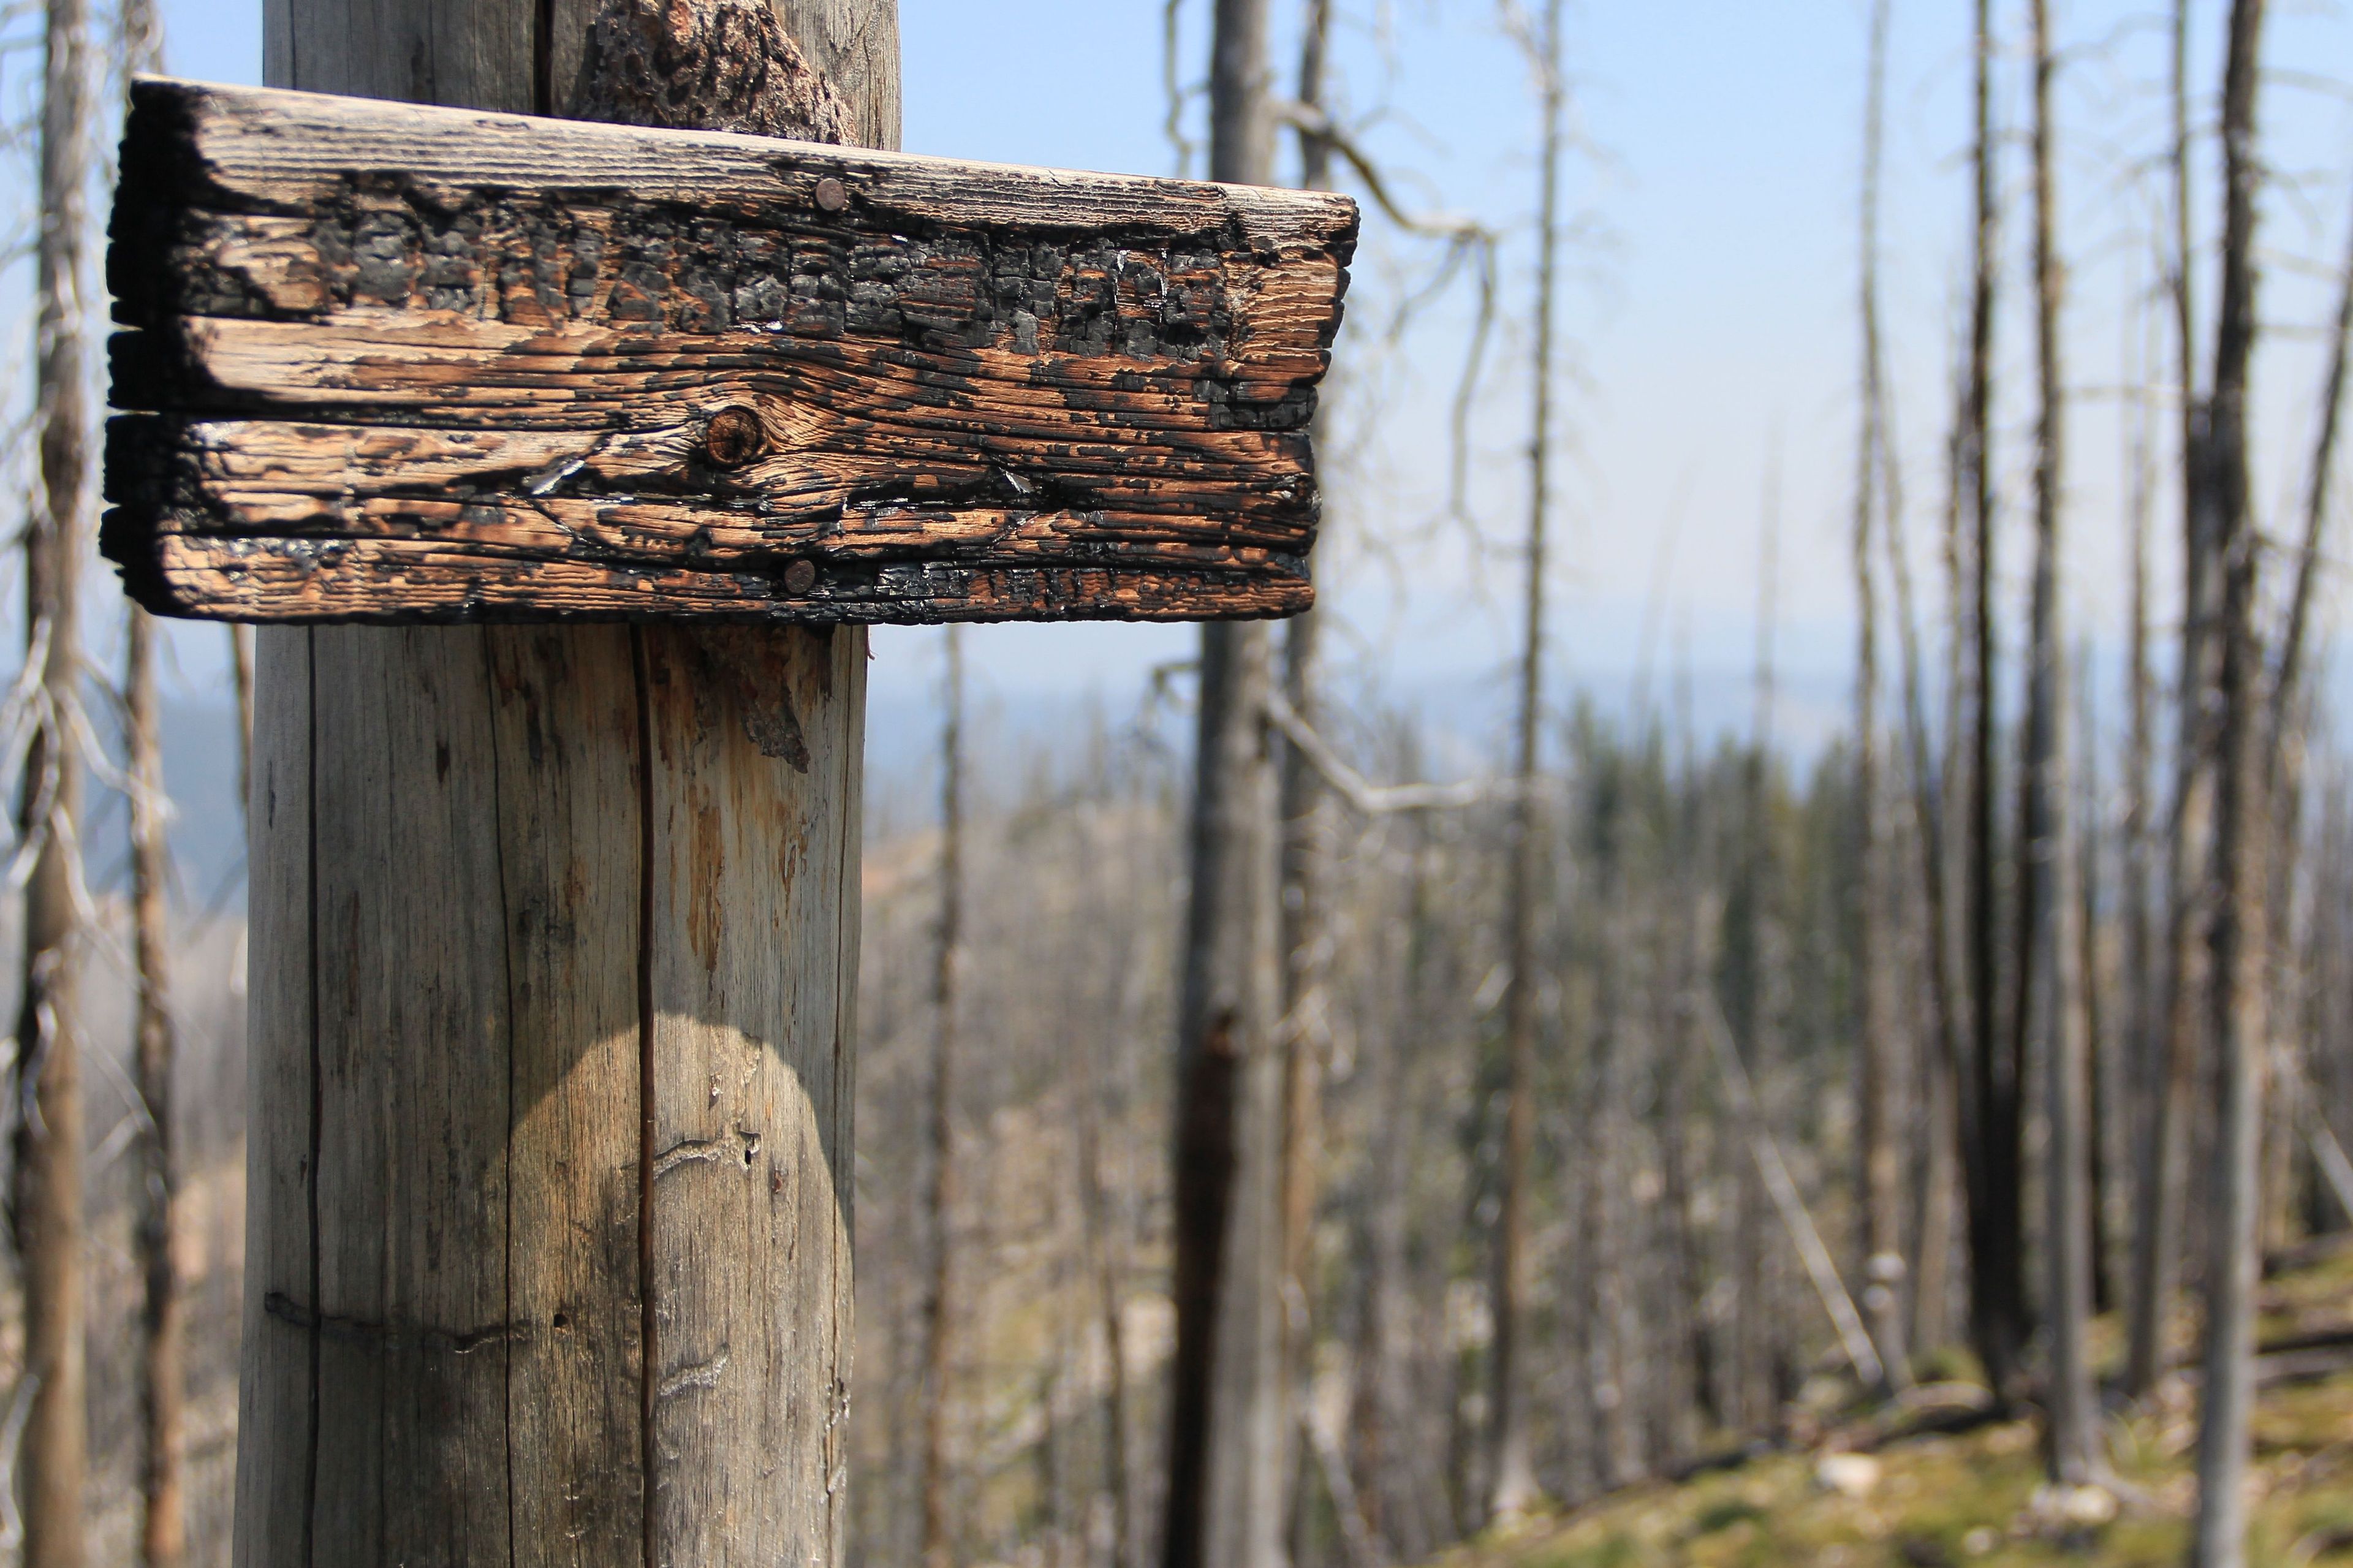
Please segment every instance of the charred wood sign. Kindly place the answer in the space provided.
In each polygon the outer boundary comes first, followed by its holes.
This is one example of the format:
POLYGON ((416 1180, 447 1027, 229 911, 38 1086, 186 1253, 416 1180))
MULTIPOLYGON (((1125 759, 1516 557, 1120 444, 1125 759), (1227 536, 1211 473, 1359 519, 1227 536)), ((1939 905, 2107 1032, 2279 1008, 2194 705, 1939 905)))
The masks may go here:
POLYGON ((718 133, 649 130, 147 79, 134 86, 109 256, 117 315, 103 546, 138 601, 159 614, 246 621, 412 623, 668 618, 831 623, 1065 618, 1199 619, 1289 615, 1313 603, 1307 562, 1319 512, 1309 426, 1339 321, 1358 218, 1336 195, 997 166, 718 133))

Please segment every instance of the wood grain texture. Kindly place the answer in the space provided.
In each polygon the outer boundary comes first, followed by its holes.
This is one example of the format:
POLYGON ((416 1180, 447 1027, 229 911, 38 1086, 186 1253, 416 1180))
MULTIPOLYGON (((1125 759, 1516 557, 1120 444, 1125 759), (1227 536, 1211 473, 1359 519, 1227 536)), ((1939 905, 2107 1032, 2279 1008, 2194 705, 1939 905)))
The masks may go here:
POLYGON ((656 1475, 654 1527, 667 1558, 708 1566, 839 1563, 844 1551, 851 1329, 851 1131, 857 949, 854 910, 863 740, 865 637, 795 629, 653 627, 639 630, 651 753, 651 984, 659 1004, 651 1037, 651 1199, 648 1262, 656 1361, 650 1429, 656 1475))
POLYGON ((718 1563, 839 1560, 849 1352, 849 1130, 865 637, 854 631, 687 627, 284 629, 264 638, 256 826, 255 1122, 239 1563, 718 1563))
POLYGON ((535 108, 535 40, 533 11, 527 5, 469 4, 467 0, 341 0, 330 6, 309 0, 263 0, 265 79, 276 84, 297 84, 306 90, 424 103, 460 104, 526 114, 535 108))
POLYGON ((311 877, 312 777, 311 634, 301 629, 263 627, 257 636, 253 777, 248 796, 248 1175, 237 1489, 232 1560, 240 1568, 308 1568, 311 1554, 311 1473, 318 1415, 312 1331, 267 1309, 272 1299, 308 1303, 316 1298, 311 1195, 315 993, 311 877))
POLYGON ((136 87, 114 226, 115 404, 147 411, 111 426, 105 547, 139 600, 164 613, 256 619, 484 620, 682 616, 814 622, 1267 616, 1305 607, 1318 505, 1309 426, 1338 322, 1357 222, 1353 203, 1328 195, 945 162, 732 134, 591 125, 148 79, 136 87), (819 569, 815 592, 785 585, 799 561, 819 569), (941 593, 941 568, 982 585, 941 593))
POLYGON ((633 665, 627 629, 514 627, 480 633, 492 740, 499 906, 502 908, 512 1114, 505 1130, 509 1205, 505 1259, 509 1320, 529 1331, 509 1343, 508 1430, 514 1564, 643 1564, 642 1288, 638 1267, 640 1120, 638 768, 633 665))
POLYGON ((501 900, 495 896, 501 834, 497 813, 481 809, 480 783, 493 777, 494 734, 478 693, 484 677, 480 638, 406 629, 388 641, 330 628, 312 637, 311 910, 316 1005, 311 1061, 315 1290, 265 1300, 265 1311, 311 1336, 319 1371, 310 1506, 319 1563, 383 1563, 493 1562, 508 1549, 510 1471, 504 1444, 511 1341, 537 1328, 510 1322, 507 1285, 511 1075, 502 1043, 512 1033, 501 900))
MULTIPOLYGON (((265 626, 252 793, 252 1127, 237 1529, 238 1568, 448 1563, 615 1568, 842 1561, 844 1412, 849 1372, 849 1156, 866 634, 857 627, 550 626, 265 626)), ((371 61, 387 39, 474 39, 529 0, 294 0, 272 20, 271 58, 301 63, 279 32, 346 13, 377 34, 329 58, 371 61)), ((499 458, 474 435, 406 450, 423 476, 499 458)), ((391 532, 355 541, 353 583, 437 541, 391 532)), ((606 592, 643 594, 624 568, 556 561, 606 592)), ((890 0, 796 0, 781 16, 834 7, 889 17, 890 0)), ((307 572, 287 591, 317 595, 333 574, 307 572)), ((501 434, 500 440, 570 439, 563 430, 501 434)))

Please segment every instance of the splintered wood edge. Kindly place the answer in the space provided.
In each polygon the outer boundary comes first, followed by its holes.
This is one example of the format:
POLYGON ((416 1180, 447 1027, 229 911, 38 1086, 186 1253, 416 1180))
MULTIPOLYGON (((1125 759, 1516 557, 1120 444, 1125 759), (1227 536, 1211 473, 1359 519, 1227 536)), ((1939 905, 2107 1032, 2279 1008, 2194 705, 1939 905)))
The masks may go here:
MULTIPOLYGON (((1305 560, 1316 509, 1309 437, 1204 424, 1165 389, 1206 374, 1243 402, 1311 395, 1327 363, 1358 218, 1343 196, 1005 166, 710 132, 670 132, 142 78, 136 87, 111 267, 118 272, 118 318, 143 330, 130 366, 134 406, 161 406, 162 416, 124 418, 109 433, 107 553, 122 565, 126 589, 166 616, 273 622, 382 624, 676 619, 876 625, 955 620, 1258 618, 1298 614, 1314 603, 1305 560), (1264 320, 1242 351, 1208 371, 1158 357, 1055 359, 1050 379, 1093 405, 1128 407, 1092 431, 1030 429, 1021 438, 1089 467, 1064 495, 1118 495, 1123 512, 1091 503, 1023 514, 1004 495, 959 505, 842 508, 871 477, 850 464, 826 486, 795 475, 797 516, 828 504, 855 526, 814 529, 676 491, 681 477, 717 484, 676 450, 680 434, 707 440, 694 405, 745 398, 741 387, 672 391, 654 402, 667 423, 638 445, 673 464, 623 475, 672 493, 544 499, 457 485, 423 492, 406 461, 285 466, 304 421, 345 417, 401 422, 412 437, 561 436, 562 400, 592 384, 624 401, 601 338, 621 340, 617 359, 653 351, 640 330, 574 328, 554 413, 526 394, 475 399, 464 383, 408 384, 376 346, 338 321, 350 310, 296 286, 263 299, 270 320, 174 316, 157 303, 169 296, 174 267, 206 261, 157 253, 175 214, 216 213, 259 242, 231 241, 233 275, 269 279, 326 208, 373 171, 427 202, 614 191, 725 215, 760 204, 847 214, 843 226, 877 232, 1036 233, 1041 241, 1087 243, 1089 235, 1241 246, 1252 268, 1219 296, 1239 324, 1264 320), (248 430, 278 432, 271 458, 226 476, 216 460, 235 442, 172 445, 159 432, 243 409, 248 430), (315 341, 319 368, 254 366, 233 394, 212 345, 315 341)), ((993 462, 954 459, 954 421, 881 441, 867 457, 922 486, 970 491, 1006 480, 993 462)), ((470 355, 509 352, 485 320, 396 306, 462 367, 470 355)), ((681 361, 740 353, 743 333, 668 339, 681 361)), ((988 351, 969 363, 1004 361, 998 385, 1029 384, 1050 362, 988 351)), ((801 408, 820 420, 836 413, 821 380, 801 408)), ((854 337, 841 352, 918 353, 854 337)), ((534 367, 559 345, 560 326, 539 333, 534 367)))

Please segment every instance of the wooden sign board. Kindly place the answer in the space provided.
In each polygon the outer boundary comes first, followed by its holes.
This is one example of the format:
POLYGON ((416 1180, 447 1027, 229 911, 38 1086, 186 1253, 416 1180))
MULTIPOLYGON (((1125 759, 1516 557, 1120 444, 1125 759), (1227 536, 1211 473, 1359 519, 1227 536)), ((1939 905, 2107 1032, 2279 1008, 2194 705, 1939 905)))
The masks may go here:
POLYGON ((245 621, 405 623, 677 618, 829 623, 1254 617, 1304 610, 1319 505, 1308 429, 1340 318, 1358 215, 1341 195, 970 163, 727 134, 658 131, 146 79, 134 85, 111 234, 114 404, 102 543, 137 600, 159 614, 245 621))

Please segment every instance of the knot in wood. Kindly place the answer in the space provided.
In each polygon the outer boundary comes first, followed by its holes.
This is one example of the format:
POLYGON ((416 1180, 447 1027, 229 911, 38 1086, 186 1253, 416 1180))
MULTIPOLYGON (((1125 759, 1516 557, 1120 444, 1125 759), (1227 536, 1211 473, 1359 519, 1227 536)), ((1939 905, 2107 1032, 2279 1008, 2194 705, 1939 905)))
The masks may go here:
POLYGON ((765 428, 758 414, 751 408, 738 405, 723 408, 712 416, 704 433, 704 448, 707 460, 715 468, 731 470, 743 468, 762 455, 767 446, 765 428))
POLYGON ((839 144, 849 141, 856 120, 847 100, 822 77, 786 33, 765 0, 606 0, 591 28, 575 90, 574 118, 659 128, 721 131, 839 144))

